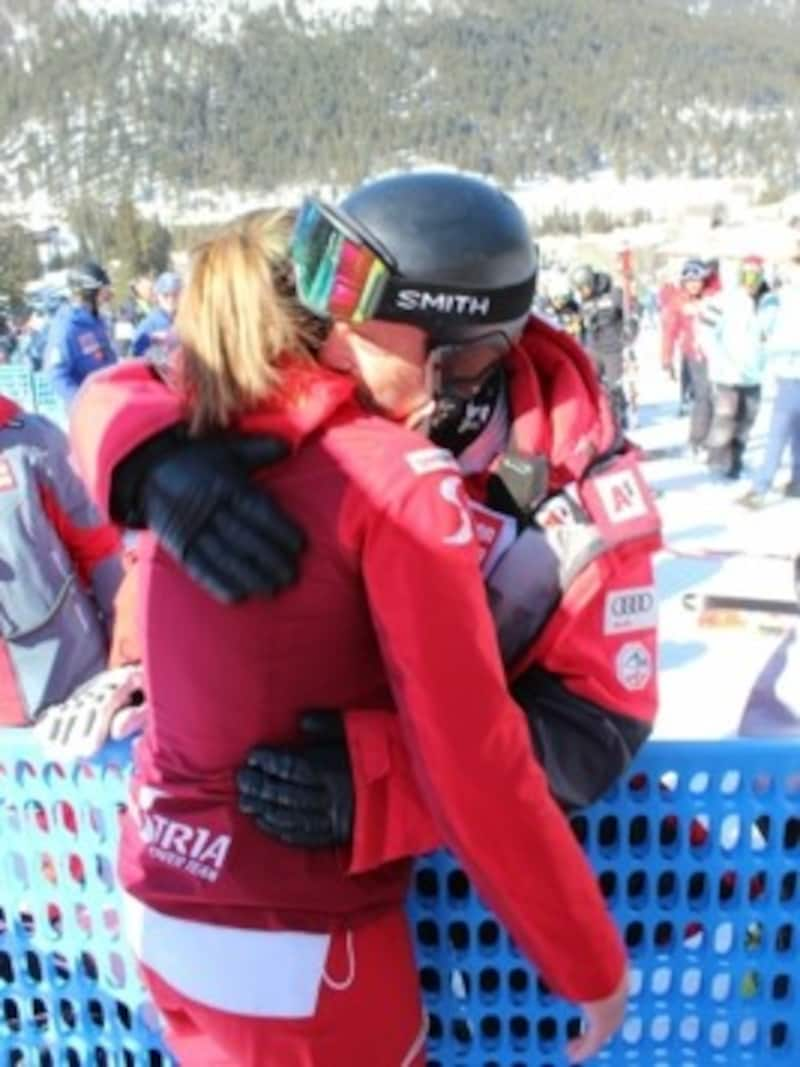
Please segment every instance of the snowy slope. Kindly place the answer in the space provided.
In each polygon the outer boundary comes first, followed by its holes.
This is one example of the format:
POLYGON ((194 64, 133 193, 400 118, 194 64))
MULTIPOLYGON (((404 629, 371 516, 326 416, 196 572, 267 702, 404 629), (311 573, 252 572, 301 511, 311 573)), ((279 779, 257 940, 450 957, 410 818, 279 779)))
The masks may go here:
MULTIPOLYGON (((777 491, 771 503, 761 511, 751 512, 734 502, 748 489, 749 481, 716 484, 702 465, 685 453, 644 463, 650 485, 658 491, 667 547, 657 560, 657 585, 661 607, 660 675, 662 702, 655 736, 675 738, 723 737, 737 734, 748 699, 753 713, 756 698, 751 695, 758 677, 768 664, 781 669, 780 651, 793 637, 738 630, 711 630, 699 627, 695 617, 682 606, 683 594, 694 591, 791 599, 792 577, 790 560, 768 557, 800 552, 800 500, 786 499, 777 491), (744 549, 744 555, 726 559, 694 559, 687 555, 700 549, 744 549)), ((688 420, 677 418, 677 386, 667 381, 659 369, 656 332, 644 331, 639 345, 642 403, 640 425, 630 435, 642 448, 679 451, 688 436, 688 420)), ((795 652, 795 663, 779 670, 776 694, 797 714, 800 734, 800 654, 795 652)), ((768 388, 748 449, 745 465, 752 470, 761 458, 771 410, 771 396, 768 388)), ((778 732, 777 717, 781 709, 770 693, 766 701, 759 696, 759 706, 771 719, 770 732, 778 732)), ((781 470, 775 482, 778 489, 788 478, 788 469, 781 470)))

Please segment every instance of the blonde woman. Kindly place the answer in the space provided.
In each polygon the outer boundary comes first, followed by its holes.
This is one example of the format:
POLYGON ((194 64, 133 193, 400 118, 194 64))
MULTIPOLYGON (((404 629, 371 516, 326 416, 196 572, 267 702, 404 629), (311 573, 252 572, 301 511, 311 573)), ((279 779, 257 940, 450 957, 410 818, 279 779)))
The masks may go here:
MULTIPOLYGON (((285 459, 257 473, 258 481, 308 533, 302 575, 281 597, 225 605, 204 592, 150 533, 142 536, 141 622, 151 715, 136 757, 131 804, 123 826, 120 866, 132 943, 182 1066, 422 1067, 425 1027, 412 948, 403 907, 410 867, 405 860, 350 877, 346 848, 297 849, 264 835, 237 807, 236 771, 255 742, 296 743, 302 709, 324 706, 397 711, 421 788, 443 837, 525 952, 556 991, 584 1006, 590 1026, 569 1048, 573 1060, 591 1055, 621 1022, 626 992, 625 952, 584 859, 533 755, 525 723, 508 694, 458 467, 450 454, 406 428, 429 411, 428 334, 416 325, 374 317, 380 254, 319 204, 309 204, 296 224, 294 249, 306 259, 297 279, 300 298, 334 320, 329 331, 299 305, 287 266, 287 225, 283 216, 255 215, 199 247, 175 322, 183 346, 170 395, 146 367, 123 367, 102 379, 93 398, 137 396, 136 417, 169 426, 178 407, 194 432, 276 436, 288 443, 285 459)), ((114 455, 92 451, 92 429, 77 425, 78 447, 94 483, 108 486, 114 455)))

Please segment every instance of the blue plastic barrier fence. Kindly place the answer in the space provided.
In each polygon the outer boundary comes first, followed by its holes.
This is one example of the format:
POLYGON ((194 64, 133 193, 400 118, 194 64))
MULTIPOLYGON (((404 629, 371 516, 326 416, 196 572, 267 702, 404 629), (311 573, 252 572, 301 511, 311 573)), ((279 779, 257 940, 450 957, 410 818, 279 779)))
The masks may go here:
MULTIPOLYGON (((800 749, 794 743, 736 741, 704 743, 650 743, 623 784, 572 824, 591 859, 604 892, 625 935, 631 959, 633 993, 623 1031, 593 1063, 625 1067, 766 1067, 773 1064, 800 1065, 800 1021, 797 1014, 798 860, 800 853, 800 749)), ((475 896, 462 872, 444 855, 418 867, 412 902, 422 983, 431 1016, 428 1067, 564 1067, 563 1046, 578 1024, 575 1010, 550 995, 475 896)))
POLYGON ((33 374, 34 407, 37 413, 45 416, 65 430, 68 424, 68 418, 65 406, 62 400, 55 391, 48 373, 39 371, 33 374))
MULTIPOLYGON (((795 743, 737 741, 715 743, 652 743, 617 790, 573 822, 628 942, 632 962, 633 993, 624 1030, 594 1063, 619 1067, 763 1067, 800 1064, 800 1024, 797 1019, 798 851, 800 847, 800 758, 795 743)), ((126 797, 127 750, 110 745, 100 761, 66 767, 43 760, 24 731, 4 731, 0 738, 0 1045, 9 1066, 166 1067, 172 1063, 122 937, 114 868, 118 812, 126 797)), ((410 908, 417 941, 421 980, 431 1018, 428 1067, 564 1067, 563 1046, 578 1021, 574 1010, 550 995, 476 896, 465 876, 447 855, 441 853, 418 862, 410 908)))
POLYGON ((21 363, 0 365, 0 393, 14 400, 27 411, 34 411, 47 417, 65 430, 68 420, 63 402, 54 390, 48 373, 42 371, 34 372, 26 365, 21 363))
POLYGON ((30 410, 34 410, 34 394, 33 377, 29 368, 24 364, 10 364, 0 365, 0 393, 15 401, 23 408, 30 410))

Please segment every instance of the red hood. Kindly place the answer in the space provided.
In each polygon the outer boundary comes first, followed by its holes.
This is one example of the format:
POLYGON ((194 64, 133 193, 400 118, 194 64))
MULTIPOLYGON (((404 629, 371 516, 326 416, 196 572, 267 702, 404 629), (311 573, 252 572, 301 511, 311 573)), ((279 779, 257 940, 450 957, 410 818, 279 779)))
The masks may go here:
POLYGON ((284 439, 295 449, 308 437, 328 421, 338 409, 355 402, 355 382, 347 376, 330 371, 318 364, 286 361, 281 388, 251 411, 243 413, 236 419, 235 428, 245 433, 258 434, 274 434, 284 439))
POLYGON ((589 463, 614 445, 616 434, 612 413, 587 353, 569 335, 532 316, 508 363, 514 438, 522 449, 545 453, 551 462, 551 481, 564 483, 582 475, 589 463))
POLYGON ((21 413, 22 409, 12 400, 4 395, 0 394, 0 428, 4 427, 10 420, 21 413))

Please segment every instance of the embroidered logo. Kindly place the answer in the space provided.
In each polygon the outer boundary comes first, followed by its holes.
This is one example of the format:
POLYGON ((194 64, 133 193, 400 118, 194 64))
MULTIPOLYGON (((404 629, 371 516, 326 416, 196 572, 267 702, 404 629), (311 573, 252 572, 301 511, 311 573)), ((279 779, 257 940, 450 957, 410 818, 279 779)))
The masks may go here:
POLYGON ((645 688, 651 679, 653 672, 653 662, 650 653, 644 644, 640 642, 626 642, 618 651, 615 664, 616 670, 616 676, 625 689, 632 692, 639 691, 645 688))

